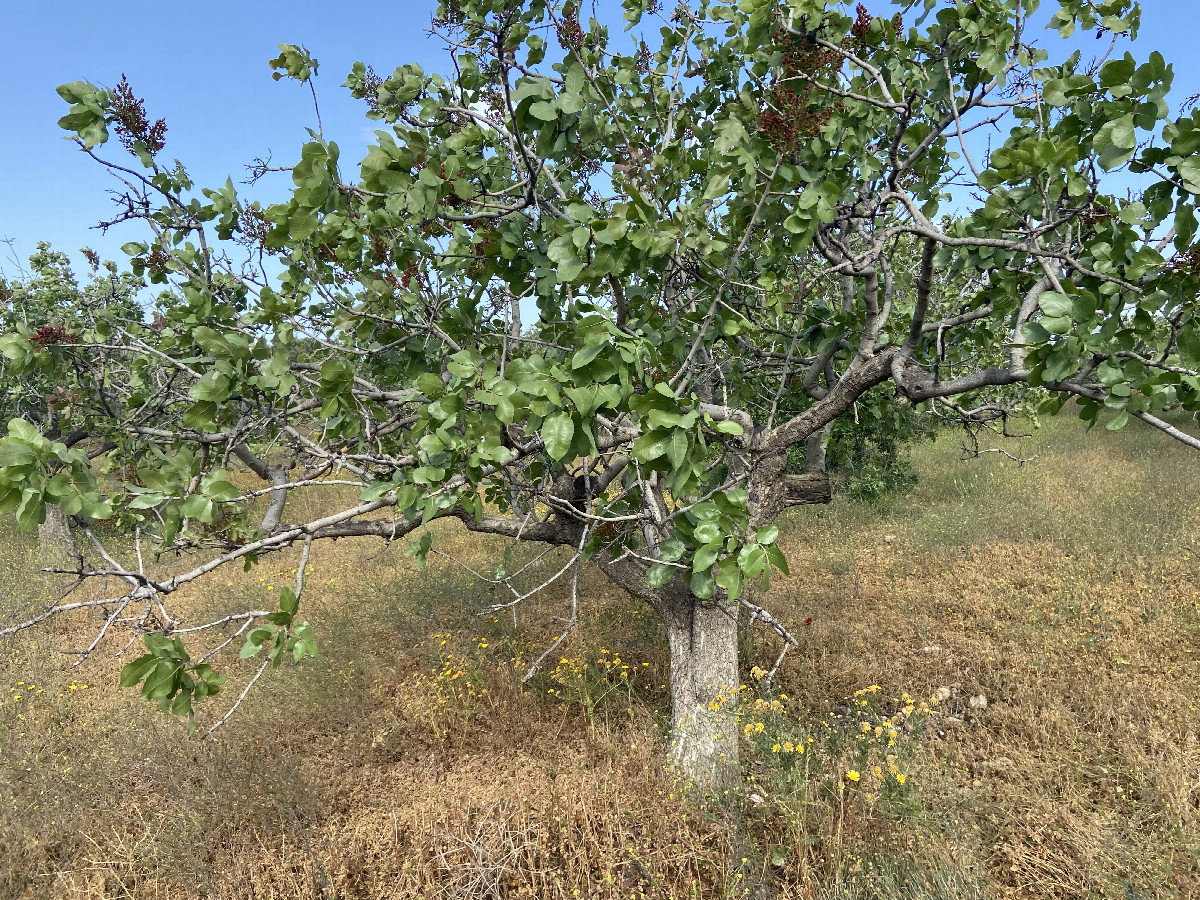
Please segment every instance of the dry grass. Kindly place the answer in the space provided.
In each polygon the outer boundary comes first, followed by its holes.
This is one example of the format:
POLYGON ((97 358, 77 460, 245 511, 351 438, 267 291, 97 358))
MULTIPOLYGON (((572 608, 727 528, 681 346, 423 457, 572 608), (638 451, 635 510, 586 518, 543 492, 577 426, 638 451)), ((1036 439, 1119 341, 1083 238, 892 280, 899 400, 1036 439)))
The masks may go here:
MULTIPOLYGON (((747 740, 747 792, 722 810, 694 798, 662 768, 665 654, 654 618, 591 574, 583 624, 556 664, 523 690, 518 676, 559 626, 563 595, 553 591, 517 620, 472 614, 494 596, 444 557, 419 570, 395 548, 344 541, 318 550, 303 610, 321 639, 321 659, 272 673, 211 745, 114 685, 118 662, 100 657, 76 670, 56 651, 87 623, 66 623, 7 646, 0 666, 0 897, 445 898, 519 897, 1158 898, 1200 896, 1200 513, 1194 501, 1200 461, 1145 430, 1084 434, 1079 422, 1054 420, 1019 449, 1036 460, 1021 469, 995 455, 961 463, 954 435, 917 450, 922 482, 912 497, 875 506, 845 503, 790 513, 782 539, 794 569, 764 599, 803 639, 784 667, 782 710, 746 704, 746 724, 766 726, 747 740), (902 694, 945 697, 927 716, 898 717, 895 744, 862 732, 855 692, 877 683, 870 712, 882 723, 904 706, 902 694), (771 749, 784 736, 814 739, 803 756, 771 749), (887 770, 889 753, 907 778, 901 787, 887 770), (972 710, 967 698, 983 694, 988 707, 972 710)), ((277 556, 249 574, 230 575, 187 598, 196 613, 271 600, 296 560, 277 556)), ((10 608, 29 603, 44 591, 29 541, 6 530, 0 550, 0 590, 10 608)), ((438 527, 436 546, 479 565, 492 549, 447 525, 438 527)), ((746 665, 769 664, 776 646, 763 633, 745 638, 746 665)), ((252 664, 229 663, 233 683, 245 681, 252 664)))

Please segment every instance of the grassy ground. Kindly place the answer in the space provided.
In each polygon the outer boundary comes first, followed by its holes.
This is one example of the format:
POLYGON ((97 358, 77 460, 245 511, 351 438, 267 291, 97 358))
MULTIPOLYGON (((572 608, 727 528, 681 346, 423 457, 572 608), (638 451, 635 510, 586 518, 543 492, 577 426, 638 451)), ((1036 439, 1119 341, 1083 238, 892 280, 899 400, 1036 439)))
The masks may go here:
MULTIPOLYGON (((73 669, 58 649, 77 644, 88 622, 65 623, 6 646, 0 658, 0 897, 406 898, 441 897, 1166 898, 1200 896, 1200 512, 1194 502, 1200 459, 1145 429, 1089 433, 1065 418, 1004 448, 1032 460, 1020 468, 998 453, 963 462, 955 434, 915 451, 921 482, 914 495, 880 505, 836 503, 789 513, 781 538, 794 572, 760 598, 799 634, 803 646, 784 662, 780 695, 759 695, 753 665, 769 668, 778 648, 766 633, 745 637, 746 791, 722 808, 698 801, 663 768, 665 652, 654 617, 590 575, 581 628, 540 676, 523 689, 519 677, 560 626, 563 592, 554 590, 518 618, 473 614, 496 598, 455 563, 436 556, 421 570, 394 548, 345 541, 316 550, 303 612, 317 627, 322 657, 269 675, 211 745, 114 685, 119 664, 108 655, 73 669)), ((289 556, 209 584, 188 601, 195 612, 270 600, 297 563, 289 556)), ((30 604, 46 589, 28 540, 7 530, 0 537, 0 595, 10 608, 30 604)), ((434 545, 480 565, 491 549, 446 525, 434 545)), ((230 663, 231 687, 241 688, 253 664, 230 663)), ((232 697, 222 695, 204 715, 215 716, 232 697)))

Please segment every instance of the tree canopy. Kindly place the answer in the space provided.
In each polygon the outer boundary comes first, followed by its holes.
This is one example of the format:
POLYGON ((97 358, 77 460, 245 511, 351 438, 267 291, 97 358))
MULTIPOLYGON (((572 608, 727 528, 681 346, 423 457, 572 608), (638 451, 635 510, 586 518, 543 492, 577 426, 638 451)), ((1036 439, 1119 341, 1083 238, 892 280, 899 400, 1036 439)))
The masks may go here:
MULTIPOLYGON (((1 634, 81 606, 102 611, 103 628, 145 630, 148 651, 122 678, 180 713, 220 686, 222 675, 192 659, 182 638, 209 627, 248 635, 242 656, 315 653, 312 629, 298 620, 302 577, 277 610, 250 610, 209 623, 184 624, 171 611, 171 594, 222 567, 324 539, 363 536, 399 540, 435 518, 455 518, 471 531, 572 548, 562 579, 586 560, 660 615, 671 647, 674 763, 710 785, 737 771, 738 606, 791 642, 786 626, 744 597, 747 585, 788 570, 774 522, 791 505, 829 500, 823 452, 835 422, 908 410, 979 424, 1001 422, 1018 404, 1055 412, 1068 400, 1091 423, 1110 408, 1109 429, 1135 418, 1199 450, 1200 441, 1169 422, 1170 410, 1200 411, 1196 194, 1200 194, 1200 113, 1171 113, 1172 67, 1156 52, 1141 61, 1123 47, 1136 37, 1141 11, 1133 0, 1051 2, 1052 30, 1095 29, 1104 49, 1092 60, 1030 30, 1039 0, 900 2, 890 17, 819 0, 695 0, 667 9, 650 0, 623 0, 625 34, 591 18, 575 0, 444 0, 433 24, 448 53, 445 75, 402 64, 386 77, 357 62, 344 83, 380 128, 363 161, 348 166, 318 120, 290 169, 293 188, 286 202, 263 205, 226 186, 196 191, 182 163, 164 161, 165 124, 150 120, 133 92, 74 81, 57 89, 70 108, 59 124, 123 185, 118 221, 140 220, 145 236, 126 245, 135 273, 164 288, 146 325, 104 307, 53 340, 19 321, 1 338, 6 385, 89 374, 72 413, 97 448, 97 466, 38 417, 18 410, 0 447, 0 506, 30 528, 53 502, 74 516, 97 555, 76 574, 124 579, 120 592, 92 601, 65 599, 1 634), (117 562, 88 523, 108 513, 164 550, 203 550, 202 564, 154 577, 117 562), (293 521, 286 500, 295 490, 328 491, 331 506, 317 519, 293 521), (253 492, 235 486, 238 466, 263 480, 253 492), (133 158, 103 156, 112 130, 133 158), (333 504, 349 483, 358 500, 333 504)), ((273 76, 309 83, 319 66, 303 46, 281 45, 273 76)), ((410 552, 422 557, 431 545, 428 531, 410 552)))

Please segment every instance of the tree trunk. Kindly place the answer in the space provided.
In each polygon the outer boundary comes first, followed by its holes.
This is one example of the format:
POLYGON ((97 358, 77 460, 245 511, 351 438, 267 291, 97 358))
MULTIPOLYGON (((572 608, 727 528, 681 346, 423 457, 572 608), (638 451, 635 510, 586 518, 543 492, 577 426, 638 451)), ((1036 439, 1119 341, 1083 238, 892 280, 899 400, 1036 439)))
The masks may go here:
POLYGON ((71 533, 68 519, 58 504, 45 503, 45 521, 38 526, 39 554, 43 565, 62 568, 74 565, 79 558, 79 553, 71 533))
POLYGON ((686 608, 678 610, 665 621, 670 653, 670 688, 672 707, 671 763, 698 786, 707 790, 718 790, 736 783, 739 776, 738 728, 736 718, 739 696, 737 629, 737 603, 705 601, 692 597, 686 608))

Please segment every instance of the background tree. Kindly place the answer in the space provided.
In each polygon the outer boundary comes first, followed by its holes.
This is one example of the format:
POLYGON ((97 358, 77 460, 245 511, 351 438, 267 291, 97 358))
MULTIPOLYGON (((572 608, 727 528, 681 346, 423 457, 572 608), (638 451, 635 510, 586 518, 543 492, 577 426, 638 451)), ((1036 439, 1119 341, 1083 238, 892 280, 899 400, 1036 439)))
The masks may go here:
MULTIPOLYGON (((0 333, 21 335, 44 354, 38 362, 16 374, 8 357, 0 357, 0 413, 5 421, 18 417, 36 425, 43 435, 70 448, 87 441, 96 417, 107 414, 97 406, 106 399, 98 384, 103 378, 90 355, 70 352, 81 334, 95 328, 98 315, 125 328, 140 328, 143 311, 136 298, 143 281, 127 272, 121 273, 113 262, 102 263, 93 250, 82 251, 90 266, 89 281, 81 286, 64 253, 55 252, 43 241, 29 260, 29 268, 12 279, 0 277, 0 333)), ((52 493, 42 508, 44 518, 37 527, 44 561, 60 565, 79 557, 66 516, 52 493)), ((103 443, 88 447, 93 456, 104 452, 103 443)), ((36 520, 38 505, 26 506, 36 520)))
MULTIPOLYGON (((626 23, 658 25, 656 43, 615 38, 571 0, 446 0, 434 26, 447 45, 449 78, 402 65, 385 79, 358 63, 345 83, 382 127, 353 179, 319 127, 300 151, 289 201, 265 207, 239 199, 232 185, 195 195, 184 167, 159 163, 162 137, 131 93, 77 82, 58 89, 72 108, 60 123, 124 185, 124 216, 144 219, 150 238, 128 246, 136 271, 177 291, 160 328, 137 333, 98 321, 67 354, 48 351, 20 332, 2 339, 12 378, 60 370, 79 352, 131 376, 100 381, 112 505, 160 550, 206 549, 205 562, 151 577, 108 554, 80 574, 124 578, 125 592, 56 604, 1 634, 76 607, 103 610, 103 627, 146 629, 147 655, 125 667, 121 679, 181 713, 220 685, 220 675, 192 660, 181 638, 209 627, 246 635, 242 656, 312 653, 312 629, 296 620, 305 567, 280 606, 186 626, 171 612, 171 594, 223 566, 325 539, 367 535, 395 541, 435 518, 455 518, 472 531, 572 548, 569 582, 585 559, 659 615, 671 650, 672 761, 703 785, 737 775, 738 606, 791 642, 787 628, 746 598, 747 586, 787 568, 774 523, 788 506, 829 499, 819 448, 864 405, 928 405, 972 424, 1003 419, 1030 387, 1076 403, 1087 420, 1113 408, 1112 429, 1134 417, 1200 450, 1200 441, 1162 418, 1167 409, 1200 410, 1195 197, 1200 191, 1200 115, 1169 116, 1170 68, 1161 56, 1116 55, 1117 36, 1135 37, 1141 10, 1132 0, 1061 0, 1051 20, 1063 36, 1079 26, 1113 38, 1102 59, 1052 58, 1028 34, 1031 0, 904 3, 891 19, 814 0, 681 3, 667 13, 648 0, 624 0, 626 23), (287 497, 298 488, 330 494, 321 517, 289 522, 287 497), (1119 168, 1139 176, 1129 196, 1106 194, 1100 176, 1119 168), (138 162, 122 166, 98 154, 112 127, 138 162), (236 461, 263 479, 262 490, 243 492, 229 478, 236 461), (271 498, 258 522, 244 518, 258 494, 271 498), (788 473, 798 447, 816 471, 788 473), (351 483, 358 501, 337 506, 334 492, 351 483), (976 136, 1001 128, 991 150, 976 136), (250 251, 234 260, 229 240, 250 251)), ((44 497, 96 495, 89 463, 20 418, 0 445, 0 506, 34 523, 44 497)), ((274 76, 310 80, 318 65, 301 46, 282 45, 274 76)), ((524 599, 501 568, 495 579, 524 599)), ((428 531, 410 552, 429 551, 428 531)))

